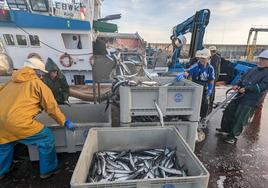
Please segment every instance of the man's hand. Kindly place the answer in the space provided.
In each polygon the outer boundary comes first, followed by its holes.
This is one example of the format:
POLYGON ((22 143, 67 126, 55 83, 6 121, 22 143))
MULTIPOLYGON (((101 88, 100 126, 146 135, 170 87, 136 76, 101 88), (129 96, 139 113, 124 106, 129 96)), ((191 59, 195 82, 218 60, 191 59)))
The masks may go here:
POLYGON ((184 76, 186 79, 189 75, 189 73, 188 72, 184 72, 184 76))
POLYGON ((238 90, 238 86, 237 85, 233 85, 232 88, 232 90, 236 90, 234 91, 238 90))
POLYGON ((245 93, 245 88, 241 88, 237 91, 240 93, 245 93))
POLYGON ((69 105, 67 106, 71 106, 71 105, 68 100, 63 102, 65 103, 63 104, 69 105))

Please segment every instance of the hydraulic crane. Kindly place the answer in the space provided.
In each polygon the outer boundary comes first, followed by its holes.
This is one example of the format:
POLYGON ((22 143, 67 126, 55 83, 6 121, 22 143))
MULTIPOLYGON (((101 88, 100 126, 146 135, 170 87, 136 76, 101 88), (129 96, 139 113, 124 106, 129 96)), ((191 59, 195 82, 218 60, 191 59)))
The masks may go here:
POLYGON ((254 56, 253 52, 255 51, 256 47, 258 32, 268 32, 268 28, 258 28, 252 27, 254 28, 250 28, 248 37, 246 50, 245 52, 245 56, 247 61, 253 61, 254 56), (251 43, 251 39, 253 32, 255 32, 254 35, 252 42, 251 43))
POLYGON ((268 28, 262 27, 253 27, 251 28, 250 28, 245 52, 244 56, 245 54, 246 61, 235 61, 234 66, 235 72, 235 76, 231 83, 231 84, 235 84, 239 79, 240 81, 241 76, 251 69, 251 68, 256 66, 256 64, 254 61, 254 53, 256 49, 257 39, 259 31, 260 32, 268 32, 268 28), (253 40, 252 38, 253 32, 254 33, 253 40))
POLYGON ((173 27, 173 32, 171 37, 173 48, 172 62, 170 66, 169 67, 169 71, 172 72, 179 72, 183 70, 183 66, 179 61, 180 53, 182 46, 186 43, 186 39, 183 35, 190 32, 192 34, 191 37, 189 54, 189 58, 193 58, 197 50, 201 50, 203 47, 203 38, 205 33, 205 29, 209 22, 210 14, 210 10, 208 9, 204 9, 197 11, 194 15, 183 22, 173 27))

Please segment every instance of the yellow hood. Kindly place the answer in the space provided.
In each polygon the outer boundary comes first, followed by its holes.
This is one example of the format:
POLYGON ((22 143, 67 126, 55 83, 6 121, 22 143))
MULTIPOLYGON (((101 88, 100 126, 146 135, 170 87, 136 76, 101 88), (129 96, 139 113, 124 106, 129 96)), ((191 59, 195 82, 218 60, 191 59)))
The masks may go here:
POLYGON ((39 79, 35 72, 32 68, 26 67, 21 69, 17 71, 15 71, 12 75, 12 81, 19 83, 24 82, 35 79, 39 79))

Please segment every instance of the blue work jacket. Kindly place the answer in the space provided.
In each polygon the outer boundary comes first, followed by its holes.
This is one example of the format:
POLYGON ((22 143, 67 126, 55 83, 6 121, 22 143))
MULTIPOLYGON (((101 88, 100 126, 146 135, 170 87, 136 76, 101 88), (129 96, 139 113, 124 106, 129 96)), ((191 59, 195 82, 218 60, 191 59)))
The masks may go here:
POLYGON ((193 82, 197 82, 197 83, 201 82, 208 83, 211 81, 215 80, 215 75, 213 66, 208 63, 206 67, 204 67, 200 62, 197 62, 188 69, 186 70, 189 74, 189 75, 192 79, 193 82))

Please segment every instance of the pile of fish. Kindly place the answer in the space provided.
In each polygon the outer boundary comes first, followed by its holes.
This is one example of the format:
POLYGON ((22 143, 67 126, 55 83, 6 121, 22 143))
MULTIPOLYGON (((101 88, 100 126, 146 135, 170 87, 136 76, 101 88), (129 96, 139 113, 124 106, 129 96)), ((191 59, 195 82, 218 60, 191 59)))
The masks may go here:
POLYGON ((133 151, 119 151, 121 152, 113 151, 106 151, 98 152, 94 154, 90 169, 89 171, 88 182, 96 182, 119 181, 139 179, 149 179, 171 177, 179 177, 186 176, 186 172, 178 164, 176 160, 176 150, 167 149, 156 149, 133 151))

